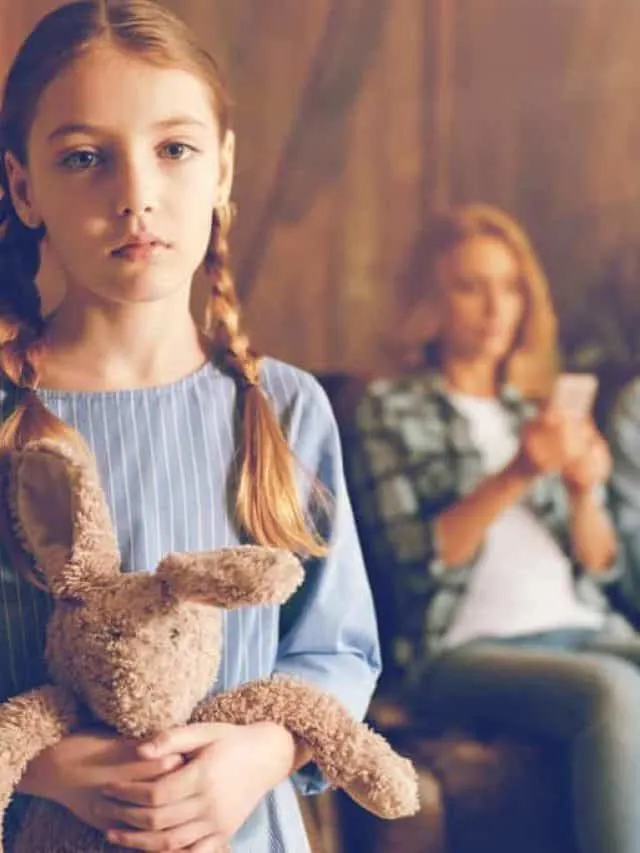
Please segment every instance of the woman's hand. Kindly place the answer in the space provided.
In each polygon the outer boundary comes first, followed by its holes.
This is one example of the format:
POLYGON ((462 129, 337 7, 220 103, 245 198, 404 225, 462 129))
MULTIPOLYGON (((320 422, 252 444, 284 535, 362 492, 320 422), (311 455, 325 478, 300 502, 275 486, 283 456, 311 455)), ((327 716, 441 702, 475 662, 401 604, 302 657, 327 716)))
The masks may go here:
POLYGON ((614 530, 605 509, 594 496, 593 489, 608 478, 611 466, 611 458, 606 442, 589 419, 579 420, 563 414, 549 411, 543 414, 525 428, 521 455, 523 468, 528 465, 539 473, 560 472, 570 496, 571 509, 570 532, 574 559, 589 571, 601 571, 610 568, 615 558, 617 546, 614 530))
POLYGON ((126 739, 109 732, 91 730, 70 735, 54 746, 47 749, 31 761, 18 787, 19 792, 54 801, 68 809, 84 822, 103 832, 113 825, 109 820, 111 804, 106 801, 103 792, 104 788, 117 781, 121 781, 151 784, 182 764, 183 760, 180 754, 172 754, 166 751, 157 757, 147 758, 139 754, 139 741, 126 739))
POLYGON ((538 474, 571 471, 574 464, 584 457, 593 441, 595 427, 587 420, 578 420, 560 412, 548 410, 541 413, 533 420, 525 424, 522 434, 521 445, 516 464, 520 465, 525 470, 538 474))
POLYGON ((607 481, 611 472, 612 463, 611 456, 607 442, 592 423, 587 424, 586 445, 582 453, 562 469, 562 477, 570 493, 574 496, 590 493, 597 486, 607 481))
POLYGON ((109 842, 142 851, 187 850, 193 853, 211 853, 227 849, 226 844, 266 794, 291 773, 296 763, 296 748, 294 738, 282 727, 269 723, 238 726, 228 724, 200 723, 174 729, 139 747, 139 754, 150 760, 182 753, 187 759, 185 765, 158 780, 112 782, 105 791, 111 805, 101 817, 113 827, 123 823, 138 829, 115 828, 107 834, 109 842))

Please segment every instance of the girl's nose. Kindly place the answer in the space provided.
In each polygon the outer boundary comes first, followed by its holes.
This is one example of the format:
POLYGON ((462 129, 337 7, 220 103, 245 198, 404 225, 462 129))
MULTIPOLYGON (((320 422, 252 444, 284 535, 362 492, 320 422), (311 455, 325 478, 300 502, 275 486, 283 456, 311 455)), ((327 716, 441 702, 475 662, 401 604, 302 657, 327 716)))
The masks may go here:
POLYGON ((122 209, 118 211, 118 215, 122 217, 138 217, 144 214, 149 214, 152 210, 152 206, 144 202, 139 208, 132 205, 122 207, 122 209))
POLYGON ((128 162, 122 164, 116 182, 116 201, 115 206, 118 217, 126 218, 131 217, 137 217, 151 213, 154 208, 153 189, 152 191, 153 176, 138 163, 128 162))

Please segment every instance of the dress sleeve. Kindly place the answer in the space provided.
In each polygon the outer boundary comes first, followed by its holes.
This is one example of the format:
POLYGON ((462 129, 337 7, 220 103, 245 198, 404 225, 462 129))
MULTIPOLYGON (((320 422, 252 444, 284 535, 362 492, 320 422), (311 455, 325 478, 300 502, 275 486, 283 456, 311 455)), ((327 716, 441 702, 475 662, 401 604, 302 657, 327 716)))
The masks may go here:
MULTIPOLYGON (((364 717, 381 670, 380 652, 374 606, 345 484, 340 440, 336 423, 328 400, 319 385, 309 378, 302 404, 290 427, 293 449, 304 470, 317 478, 330 495, 329 505, 318 526, 329 548, 326 557, 307 561, 305 583, 282 611, 282 627, 275 672, 294 676, 313 684, 336 697, 360 720, 364 717)), ((317 793, 325 787, 316 767, 309 765, 295 775, 294 780, 301 793, 317 793)))

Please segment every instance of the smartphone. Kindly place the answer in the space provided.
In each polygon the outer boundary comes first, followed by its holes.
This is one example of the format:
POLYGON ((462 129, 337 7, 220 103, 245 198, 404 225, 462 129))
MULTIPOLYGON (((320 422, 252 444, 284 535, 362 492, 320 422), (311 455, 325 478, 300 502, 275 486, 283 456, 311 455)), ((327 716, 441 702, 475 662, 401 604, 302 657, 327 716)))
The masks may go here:
POLYGON ((593 408, 598 388, 598 380, 595 375, 586 373, 563 373, 558 376, 554 384, 549 403, 549 408, 561 411, 573 417, 579 419, 589 416, 593 408))

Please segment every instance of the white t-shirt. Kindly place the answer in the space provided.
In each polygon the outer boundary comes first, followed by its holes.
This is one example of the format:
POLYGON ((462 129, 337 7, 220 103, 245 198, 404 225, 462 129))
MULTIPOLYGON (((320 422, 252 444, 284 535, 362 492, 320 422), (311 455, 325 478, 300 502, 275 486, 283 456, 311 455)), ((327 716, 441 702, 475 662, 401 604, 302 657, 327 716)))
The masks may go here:
MULTIPOLYGON (((519 502, 505 511, 488 527, 479 561, 472 574, 469 586, 444 640, 445 646, 452 647, 474 639, 495 636, 516 636, 564 628, 600 628, 603 622, 603 615, 587 607, 577 598, 572 578, 572 565, 551 534, 529 508, 519 502)), ((473 443, 481 454, 485 471, 489 474, 502 470, 517 453, 519 441, 513 433, 508 413, 499 400, 449 392, 450 401, 468 421, 473 443)))

